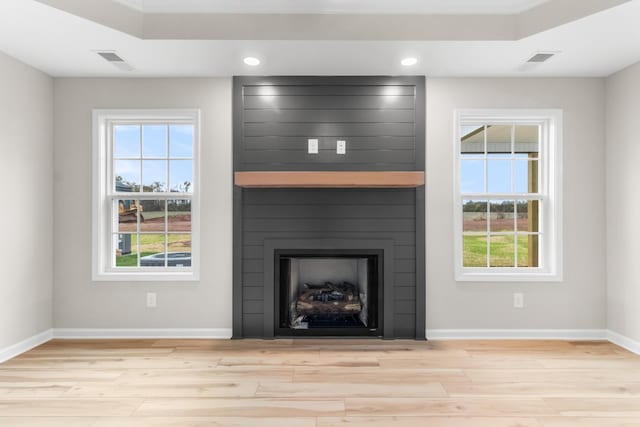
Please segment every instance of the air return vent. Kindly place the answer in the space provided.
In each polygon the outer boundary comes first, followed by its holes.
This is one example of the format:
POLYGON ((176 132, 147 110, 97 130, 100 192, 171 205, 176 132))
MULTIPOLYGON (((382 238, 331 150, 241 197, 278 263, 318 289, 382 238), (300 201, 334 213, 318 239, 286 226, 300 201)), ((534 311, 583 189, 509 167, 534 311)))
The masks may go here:
POLYGON ((126 61, 113 51, 96 51, 97 54, 108 62, 115 66, 117 68, 124 71, 132 71, 133 67, 126 62, 126 61))
POLYGON ((97 54, 109 62, 123 62, 125 61, 114 52, 106 51, 99 51, 101 52, 97 52, 97 54))
POLYGON ((541 63, 546 61, 552 57, 557 53, 555 52, 536 52, 531 58, 526 61, 529 63, 541 63))

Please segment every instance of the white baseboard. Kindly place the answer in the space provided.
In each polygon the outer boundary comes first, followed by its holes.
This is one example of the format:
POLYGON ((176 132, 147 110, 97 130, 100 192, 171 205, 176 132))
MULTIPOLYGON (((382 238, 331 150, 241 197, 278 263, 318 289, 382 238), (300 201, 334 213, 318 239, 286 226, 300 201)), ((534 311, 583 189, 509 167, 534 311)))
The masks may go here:
MULTIPOLYGON (((4 362, 32 349, 54 338, 65 339, 115 339, 120 338, 143 339, 159 339, 163 338, 184 339, 230 339, 233 331, 229 328, 205 328, 185 329, 181 328, 159 329, 98 329, 76 328, 55 328, 42 332, 6 348, 0 350, 0 363, 4 362)), ((610 330, 598 329, 432 329, 426 331, 427 339, 433 340, 492 339, 540 339, 563 340, 607 340, 640 356, 640 342, 632 339, 610 330)))
POLYGON ((627 337, 611 330, 607 330, 607 340, 621 347, 626 349, 631 352, 640 355, 640 342, 627 337))
POLYGON ((0 363, 2 363, 34 348, 52 339, 53 335, 53 330, 49 329, 8 347, 0 350, 0 363))
POLYGON ((98 328, 54 328, 52 337, 62 339, 155 339, 163 338, 184 339, 230 339, 232 335, 232 329, 228 328, 196 328, 192 329, 180 328, 129 329, 129 328, 116 329, 98 328))
POLYGON ((573 340, 603 340, 607 339, 607 331, 603 329, 426 329, 426 336, 428 340, 456 340, 509 339, 515 340, 520 339, 573 340))

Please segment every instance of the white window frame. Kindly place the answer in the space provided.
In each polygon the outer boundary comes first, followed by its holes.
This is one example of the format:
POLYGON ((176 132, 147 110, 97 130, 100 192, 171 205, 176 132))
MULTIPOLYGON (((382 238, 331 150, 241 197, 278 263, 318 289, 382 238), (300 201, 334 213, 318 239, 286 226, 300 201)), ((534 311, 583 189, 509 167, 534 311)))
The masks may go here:
MULTIPOLYGON (((196 109, 163 110, 117 110, 93 109, 93 180, 92 261, 92 280, 99 281, 196 281, 200 279, 200 243, 199 239, 200 219, 200 111, 196 109), (194 124, 193 167, 193 192, 188 194, 180 193, 171 193, 172 198, 185 197, 191 199, 191 233, 192 237, 191 254, 191 266, 178 269, 174 267, 140 267, 128 269, 121 269, 111 266, 112 248, 112 214, 113 206, 111 189, 113 185, 113 141, 109 130, 114 122, 163 122, 188 121, 194 124)), ((127 197, 132 199, 149 198, 157 198, 158 193, 127 193, 127 197)))
MULTIPOLYGON (((494 282, 552 282, 562 281, 562 132, 562 110, 556 109, 459 109, 454 111, 454 193, 454 247, 455 281, 494 282), (476 123, 500 125, 511 124, 541 124, 541 134, 539 162, 540 177, 539 194, 542 204, 540 215, 540 231, 543 236, 540 247, 539 267, 463 267, 463 199, 473 199, 473 195, 468 193, 464 195, 461 192, 460 162, 461 158, 461 126, 466 123, 476 123)), ((526 199, 530 194, 515 193, 501 196, 500 199, 526 199)), ((488 193, 479 193, 478 198, 482 200, 488 193)))

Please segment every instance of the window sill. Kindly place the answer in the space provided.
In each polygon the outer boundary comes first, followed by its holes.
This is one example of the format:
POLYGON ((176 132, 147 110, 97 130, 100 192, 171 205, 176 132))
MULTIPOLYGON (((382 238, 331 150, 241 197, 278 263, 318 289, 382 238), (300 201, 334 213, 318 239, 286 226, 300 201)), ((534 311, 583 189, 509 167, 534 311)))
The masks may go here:
POLYGON ((140 272, 106 272, 94 274, 92 279, 96 282, 178 282, 186 282, 199 281, 200 279, 198 274, 192 270, 188 272, 164 272, 160 273, 140 272))
POLYGON ((515 272, 511 271, 507 272, 480 272, 476 271, 472 272, 458 271, 455 278, 457 282, 562 282, 562 276, 560 273, 540 272, 515 272))

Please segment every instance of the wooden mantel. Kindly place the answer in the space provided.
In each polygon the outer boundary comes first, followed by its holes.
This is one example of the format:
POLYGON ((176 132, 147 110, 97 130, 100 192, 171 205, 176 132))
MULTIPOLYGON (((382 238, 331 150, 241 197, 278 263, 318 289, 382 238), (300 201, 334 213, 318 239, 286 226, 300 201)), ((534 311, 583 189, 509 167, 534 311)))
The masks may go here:
POLYGON ((235 185, 247 188, 415 188, 425 184, 425 173, 421 171, 251 171, 247 172, 235 172, 235 185))

